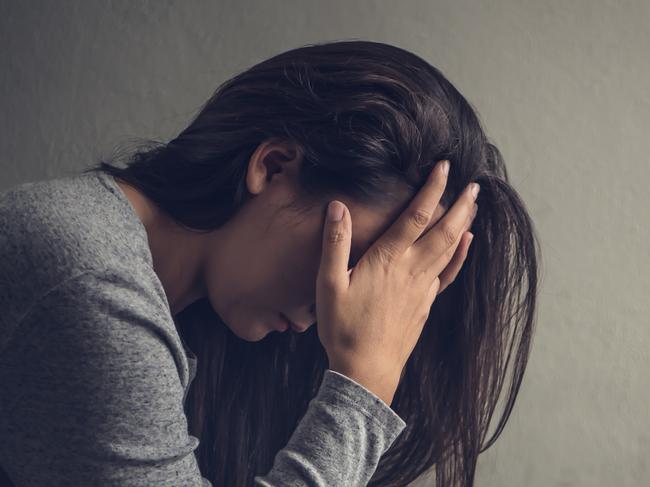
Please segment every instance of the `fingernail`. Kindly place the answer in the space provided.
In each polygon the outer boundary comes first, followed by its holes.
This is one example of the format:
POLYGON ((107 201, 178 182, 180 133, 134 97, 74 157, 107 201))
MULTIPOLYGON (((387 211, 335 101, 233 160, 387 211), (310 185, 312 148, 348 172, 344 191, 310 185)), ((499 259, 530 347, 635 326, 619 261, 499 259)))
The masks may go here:
POLYGON ((444 160, 442 164, 442 168, 443 174, 448 175, 450 166, 450 164, 448 160, 444 160))
POLYGON ((476 199, 478 194, 480 190, 480 185, 477 183, 472 183, 472 186, 471 191, 474 199, 476 199))
POLYGON ((343 205, 337 201, 331 201, 328 205, 328 209, 327 214, 329 221, 338 221, 342 219, 343 213, 343 205))

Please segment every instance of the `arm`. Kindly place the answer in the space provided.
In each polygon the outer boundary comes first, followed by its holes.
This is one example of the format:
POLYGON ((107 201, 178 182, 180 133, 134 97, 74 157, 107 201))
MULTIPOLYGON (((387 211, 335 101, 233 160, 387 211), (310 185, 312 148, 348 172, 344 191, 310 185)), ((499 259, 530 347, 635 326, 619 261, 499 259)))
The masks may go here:
POLYGON ((199 439, 189 435, 183 408, 183 364, 178 361, 180 350, 170 328, 165 325, 164 310, 153 293, 148 293, 119 275, 101 275, 88 272, 67 280, 40 299, 22 321, 0 359, 0 375, 2 390, 0 397, 0 455, 4 468, 16 485, 27 486, 46 485, 50 486, 91 485, 130 487, 141 486, 210 486, 210 482, 201 477, 194 454, 199 439))
POLYGON ((289 485, 304 487, 323 487, 337 485, 349 487, 366 486, 372 476, 383 453, 389 448, 406 424, 389 406, 362 385, 335 371, 327 369, 319 390, 310 403, 307 411, 293 433, 286 447, 277 453, 272 469, 264 476, 255 476, 255 485, 262 487, 277 487, 289 485))
MULTIPOLYGON (((118 275, 87 272, 62 283, 40 300, 24 318, 1 361, 0 376, 3 392, 0 396, 0 434, 3 438, 0 450, 4 468, 17 485, 98 485, 128 487, 137 486, 211 486, 210 482, 201 476, 194 454, 199 439, 189 435, 182 403, 184 368, 180 360, 182 348, 163 306, 135 283, 118 275)), ((327 370, 319 390, 286 446, 277 454, 272 468, 266 475, 255 477, 256 485, 266 487, 297 486, 365 485, 372 475, 381 456, 406 425, 383 401, 355 381, 333 370, 327 370)))

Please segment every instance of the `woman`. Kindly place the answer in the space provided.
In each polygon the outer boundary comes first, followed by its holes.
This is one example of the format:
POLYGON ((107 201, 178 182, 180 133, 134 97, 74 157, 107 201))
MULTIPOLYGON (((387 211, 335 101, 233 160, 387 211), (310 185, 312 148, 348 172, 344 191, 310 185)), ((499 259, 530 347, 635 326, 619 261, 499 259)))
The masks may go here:
POLYGON ((403 486, 434 466, 437 486, 472 485, 478 455, 496 441, 512 410, 528 359, 535 312, 538 250, 530 217, 508 178, 500 152, 487 139, 471 106, 437 69, 410 52, 379 42, 342 41, 305 46, 271 57, 222 84, 189 125, 173 140, 139 148, 122 168, 104 161, 74 177, 22 185, 0 196, 0 223, 8 229, 3 247, 1 383, 7 384, 0 407, 4 415, 0 462, 16 485, 278 485, 403 486), (489 442, 484 440, 508 371, 510 378, 504 411, 489 442), (330 200, 338 211, 339 221, 325 218, 330 200), (477 197, 471 192, 473 180, 481 186, 477 197))

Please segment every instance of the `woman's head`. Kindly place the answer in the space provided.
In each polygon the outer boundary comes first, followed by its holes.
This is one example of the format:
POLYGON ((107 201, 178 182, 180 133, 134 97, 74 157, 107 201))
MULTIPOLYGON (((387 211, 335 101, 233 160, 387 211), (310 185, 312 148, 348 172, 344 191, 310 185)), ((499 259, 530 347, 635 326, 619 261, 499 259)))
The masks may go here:
MULTIPOLYGON (((323 195, 305 193, 301 186, 299 176, 304 160, 300 147, 292 141, 268 139, 260 143, 249 160, 245 177, 246 201, 226 223, 210 233, 204 246, 206 253, 202 268, 202 278, 211 306, 236 336, 249 341, 261 340, 274 329, 280 331, 283 320, 279 314, 286 316, 303 332, 316 322, 315 285, 319 267, 324 216, 329 199, 323 195)), ((362 255, 396 217, 412 195, 403 187, 393 187, 393 197, 375 203, 359 202, 342 193, 329 195, 346 203, 353 221, 353 232, 349 267, 352 268, 362 255)), ((443 213, 440 207, 436 216, 443 213)))
POLYGON ((235 237, 223 240, 205 267, 209 296, 192 304, 176 317, 182 336, 197 355, 199 368, 186 405, 191 432, 201 439, 197 454, 202 473, 219 485, 245 485, 271 467, 275 453, 284 446, 319 385, 328 361, 313 326, 302 334, 270 332, 266 320, 281 311, 303 328, 315 322, 314 301, 324 211, 331 198, 347 203, 352 217, 352 249, 350 267, 392 222, 421 187, 436 161, 447 158, 452 166, 437 217, 470 181, 479 181, 478 212, 471 230, 475 237, 462 271, 436 300, 391 405, 408 425, 380 462, 369 485, 405 485, 434 465, 439 485, 471 485, 478 453, 498 437, 512 409, 528 356, 535 306, 538 255, 532 223, 517 193, 510 185, 500 152, 489 142, 471 105, 436 68, 414 54, 389 44, 365 41, 342 41, 304 46, 267 59, 223 83, 184 130, 171 141, 143 148, 130 157, 127 167, 119 168, 102 162, 97 168, 135 185, 164 212, 187 228, 235 237), (506 368, 511 372, 504 412, 490 443, 482 444, 506 378, 506 368))

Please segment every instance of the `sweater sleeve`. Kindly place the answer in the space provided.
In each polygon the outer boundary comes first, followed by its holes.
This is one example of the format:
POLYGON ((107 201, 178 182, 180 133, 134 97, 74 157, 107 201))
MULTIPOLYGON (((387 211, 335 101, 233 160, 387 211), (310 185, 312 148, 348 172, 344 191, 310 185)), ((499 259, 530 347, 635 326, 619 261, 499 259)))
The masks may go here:
POLYGON ((335 371, 327 369, 318 392, 311 401, 305 414, 294 431, 286 447, 276 454, 272 468, 265 476, 255 476, 255 485, 261 487, 277 487, 290 485, 294 487, 323 487, 330 486, 365 487, 375 471, 381 457, 407 424, 383 401, 373 393, 355 381, 335 371))
MULTIPOLYGON (((194 452, 200 440, 190 435, 182 403, 189 376, 181 342, 161 303, 126 274, 88 271, 62 282, 33 305, 0 355, 0 463, 17 487, 87 485, 130 487, 212 486, 211 482, 201 476, 194 452)), ((268 474, 255 477, 256 486, 365 486, 374 472, 380 458, 405 426, 404 421, 373 393, 342 374, 327 369, 318 392, 284 448, 278 452, 268 474)))

